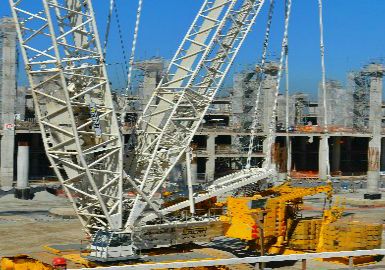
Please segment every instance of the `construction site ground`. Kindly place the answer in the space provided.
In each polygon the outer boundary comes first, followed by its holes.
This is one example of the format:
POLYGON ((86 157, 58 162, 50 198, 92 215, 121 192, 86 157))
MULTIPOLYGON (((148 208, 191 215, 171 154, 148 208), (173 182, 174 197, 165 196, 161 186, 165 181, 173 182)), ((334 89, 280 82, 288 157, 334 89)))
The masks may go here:
MULTIPOLYGON (((67 199, 55 196, 45 191, 36 194, 33 200, 26 201, 14 199, 12 194, 0 197, 0 234, 2 238, 0 242, 0 257, 7 256, 13 256, 19 254, 27 254, 33 257, 41 257, 44 253, 42 248, 46 245, 69 244, 79 244, 84 237, 82 230, 82 226, 71 210, 71 205, 67 199)), ((345 198, 347 202, 354 201, 353 206, 347 204, 344 219, 361 220, 368 222, 385 223, 385 205, 378 202, 375 207, 367 207, 366 202, 362 202, 362 206, 358 206, 363 197, 363 192, 355 193, 346 192, 335 195, 335 197, 345 198)), ((232 256, 237 257, 251 256, 256 255, 251 252, 245 251, 243 243, 227 238, 218 238, 211 243, 202 245, 201 247, 194 246, 190 251, 207 254, 207 258, 224 257, 232 256), (217 256, 212 250, 220 250, 217 256)), ((324 201, 322 197, 312 197, 306 199, 304 210, 304 215, 312 216, 321 214, 324 201)), ((329 263, 312 260, 307 263, 308 269, 342 269, 347 267, 340 264, 329 263)), ((294 269, 302 269, 301 262, 282 265, 277 269, 285 270, 294 269)), ((385 259, 381 262, 372 266, 365 266, 365 269, 385 269, 385 259)))

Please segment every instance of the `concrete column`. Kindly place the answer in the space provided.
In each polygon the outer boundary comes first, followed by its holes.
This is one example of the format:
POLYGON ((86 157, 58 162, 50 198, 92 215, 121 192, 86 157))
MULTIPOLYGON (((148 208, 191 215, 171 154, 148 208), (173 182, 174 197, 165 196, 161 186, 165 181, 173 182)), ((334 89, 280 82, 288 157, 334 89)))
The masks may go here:
POLYGON ((287 146, 287 172, 289 175, 289 177, 292 169, 292 141, 290 137, 289 136, 287 142, 286 140, 287 146))
POLYGON ((19 142, 18 146, 17 161, 17 182, 16 187, 19 189, 24 189, 28 187, 29 175, 29 146, 27 142, 19 142))
POLYGON ((30 191, 29 184, 29 146, 27 142, 19 142, 18 146, 17 159, 17 180, 15 192, 15 197, 20 199, 24 199, 27 200, 32 198, 30 191))
POLYGON ((1 164, 0 171, 1 187, 4 188, 10 188, 13 186, 14 174, 14 149, 15 137, 14 130, 3 130, 3 134, 1 138, 1 164))
POLYGON ((340 172, 341 151, 341 137, 337 136, 339 137, 333 137, 333 142, 332 155, 331 168, 331 172, 339 174, 340 172))
MULTIPOLYGON (((277 150, 277 145, 279 145, 275 142, 273 142, 271 152, 270 154, 268 150, 269 146, 268 143, 269 139, 267 137, 263 142, 263 153, 266 155, 271 155, 271 163, 270 165, 274 172, 274 173, 271 177, 271 181, 274 183, 279 184, 279 172, 277 166, 277 151, 279 148, 277 150)), ((263 164, 263 166, 267 166, 268 165, 267 162, 266 157, 263 164)))
POLYGON ((329 151, 328 148, 329 147, 328 142, 328 137, 324 136, 320 136, 319 147, 319 179, 322 180, 327 180, 327 177, 328 165, 327 163, 329 151))
POLYGON ((278 68, 278 64, 273 62, 266 65, 264 71, 265 77, 263 81, 262 90, 263 112, 263 129, 264 133, 268 134, 270 127, 273 113, 272 108, 274 106, 275 96, 275 91, 277 82, 278 68))
POLYGON ((367 189, 369 193, 378 193, 379 184, 380 176, 380 166, 381 144, 381 136, 382 114, 382 78, 384 71, 383 65, 376 64, 372 64, 367 67, 365 71, 370 77, 370 82, 369 123, 369 129, 372 134, 372 137, 369 142, 368 152, 368 156, 367 189))
POLYGON ((378 192, 380 176, 380 151, 381 143, 379 135, 371 138, 369 142, 368 152, 368 156, 367 187, 367 191, 370 193, 376 193, 378 192))
MULTIPOLYGON (((273 143, 271 151, 271 153, 268 152, 269 148, 268 142, 268 138, 265 138, 263 141, 262 148, 263 146, 263 153, 266 155, 271 155, 271 167, 276 169, 276 160, 275 155, 276 157, 275 150, 275 143, 273 143)), ((266 160, 265 158, 263 166, 266 166, 266 160)))
POLYGON ((198 166, 197 162, 197 158, 193 158, 191 162, 191 177, 192 185, 195 185, 197 182, 198 166))
POLYGON ((214 181, 215 173, 215 141, 216 135, 208 135, 207 140, 207 148, 208 158, 206 162, 206 178, 208 182, 210 182, 214 181))
POLYGON ((186 166, 187 174, 187 182, 189 198, 190 209, 190 213, 193 214, 195 213, 195 205, 193 195, 193 188, 192 173, 191 162, 192 164, 191 154, 191 150, 190 148, 187 152, 186 150, 186 162, 187 168, 186 166))
POLYGON ((14 131, 15 117, 16 83, 16 29, 13 20, 9 18, 0 19, 0 74, 0 93, 2 102, 1 105, 1 125, 3 130, 3 134, 1 140, 1 161, 0 174, 1 186, 4 188, 12 187, 14 176, 14 149, 15 135, 14 131))
POLYGON ((152 59, 150 60, 140 61, 134 63, 135 68, 142 70, 144 73, 142 88, 140 93, 141 103, 141 109, 143 110, 147 104, 151 97, 153 92, 156 88, 162 75, 164 68, 164 61, 161 59, 152 59))

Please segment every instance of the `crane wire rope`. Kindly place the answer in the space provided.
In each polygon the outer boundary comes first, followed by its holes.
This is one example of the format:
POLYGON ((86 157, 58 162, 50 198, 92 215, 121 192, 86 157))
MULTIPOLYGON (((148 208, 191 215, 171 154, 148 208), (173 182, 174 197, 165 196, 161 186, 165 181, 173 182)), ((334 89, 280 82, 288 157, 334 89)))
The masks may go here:
POLYGON ((143 3, 143 0, 139 0, 138 2, 138 6, 136 14, 136 19, 134 33, 131 49, 131 52, 128 65, 127 77, 127 81, 125 90, 124 95, 125 99, 124 100, 124 106, 122 112, 121 122, 123 123, 125 121, 125 117, 129 109, 130 103, 129 97, 131 88, 131 85, 133 69, 135 57, 137 42, 139 30, 141 16, 143 3))
POLYGON ((276 121, 277 109, 277 103, 279 92, 282 75, 283 68, 285 55, 285 49, 288 43, 289 30, 289 26, 291 10, 291 4, 292 4, 291 0, 287 0, 286 5, 285 20, 284 25, 284 33, 282 41, 281 52, 278 72, 275 91, 274 94, 274 100, 272 112, 272 116, 270 120, 270 124, 268 133, 267 138, 267 147, 265 163, 265 167, 271 168, 272 160, 272 149, 275 138, 276 121))
MULTIPOLYGON (((113 1, 113 7, 115 15, 115 19, 117 23, 117 27, 118 31, 119 39, 122 51, 124 68, 125 68, 125 72, 127 75, 128 69, 128 64, 126 48, 125 48, 122 29, 120 21, 120 19, 117 6, 116 1, 113 1)), ((126 82, 126 86, 124 89, 127 87, 127 80, 126 82)))
MULTIPOLYGON (((285 104, 286 102, 285 111, 285 120, 286 142, 286 171, 287 179, 290 179, 291 163, 291 147, 289 133, 289 90, 290 86, 289 67, 289 37, 287 37, 287 41, 285 49, 285 104)), ((286 4, 286 9, 287 7, 287 2, 286 4)))
POLYGON ((320 45, 321 67, 322 77, 323 107, 323 114, 324 119, 323 124, 324 139, 323 139, 326 146, 323 150, 325 150, 326 151, 325 156, 326 172, 326 176, 327 180, 330 179, 330 167, 329 158, 328 135, 328 124, 327 111, 326 88, 326 79, 325 56, 324 36, 323 15, 323 4, 322 0, 318 0, 319 19, 320 37, 320 45))
POLYGON ((109 11, 107 18, 107 23, 105 35, 103 47, 103 56, 105 59, 107 51, 107 46, 109 41, 109 37, 111 24, 111 20, 113 12, 114 6, 114 4, 115 0, 110 0, 109 11))
POLYGON ((138 9, 137 9, 135 26, 134 33, 131 50, 131 54, 129 60, 129 64, 127 78, 127 84, 125 92, 125 96, 128 97, 129 92, 131 88, 131 84, 133 68, 135 58, 136 48, 139 30, 141 16, 143 3, 143 0, 139 0, 138 5, 138 9))
MULTIPOLYGON (((250 169, 251 165, 251 157, 254 146, 255 135, 257 131, 258 115, 260 96, 261 91, 263 82, 263 78, 261 76, 258 86, 256 99, 254 113, 254 117, 251 125, 250 132, 250 137, 247 158, 246 165, 246 169, 250 169)), ((261 68, 261 73, 263 73, 266 62, 268 48, 269 44, 271 28, 272 20, 274 12, 275 0, 270 0, 270 4, 268 13, 268 17, 266 29, 263 46, 263 50, 260 64, 261 68)))

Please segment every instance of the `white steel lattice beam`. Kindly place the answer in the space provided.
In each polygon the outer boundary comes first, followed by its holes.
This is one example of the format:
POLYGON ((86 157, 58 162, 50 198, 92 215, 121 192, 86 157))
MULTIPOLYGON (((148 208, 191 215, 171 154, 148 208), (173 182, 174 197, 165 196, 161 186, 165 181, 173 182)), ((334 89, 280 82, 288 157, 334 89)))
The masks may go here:
POLYGON ((9 0, 13 16, 16 21, 21 50, 33 95, 36 112, 39 122, 47 155, 55 172, 63 186, 86 230, 91 232, 100 229, 119 229, 122 225, 122 142, 114 111, 103 55, 101 49, 91 1, 87 0, 9 0))
MULTIPOLYGON (((144 111, 136 127, 138 144, 127 168, 128 174, 140 184, 139 188, 151 201, 166 179, 170 172, 186 150, 217 91, 221 84, 258 14, 265 0, 215 0, 205 2, 170 64, 167 74, 162 80, 144 111)), ((138 222, 148 204, 138 194, 129 210, 129 217, 125 223, 128 230, 138 222)), ((133 188, 128 185, 124 186, 128 189, 133 188)))

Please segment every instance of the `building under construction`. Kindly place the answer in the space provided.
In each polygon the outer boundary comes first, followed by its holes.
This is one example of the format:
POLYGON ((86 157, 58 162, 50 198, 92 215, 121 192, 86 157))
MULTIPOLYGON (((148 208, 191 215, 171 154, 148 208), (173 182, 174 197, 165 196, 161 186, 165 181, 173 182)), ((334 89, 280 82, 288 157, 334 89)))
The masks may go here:
POLYGON ((134 60, 143 1, 139 0, 130 58, 125 54, 117 2, 110 0, 103 48, 92 0, 8 0, 12 18, 4 18, 0 23, 0 104, 1 108, 0 203, 0 234, 4 234, 0 249, 0 268, 9 270, 19 268, 51 270, 88 268, 119 269, 161 269, 165 268, 236 269, 266 269, 266 263, 278 261, 297 261, 306 270, 308 261, 311 268, 318 269, 314 258, 345 263, 351 268, 358 264, 381 262, 375 255, 384 255, 383 228, 385 200, 381 199, 381 176, 385 161, 382 98, 384 67, 380 62, 372 62, 349 74, 347 86, 335 80, 326 80, 322 1, 318 1, 320 36, 321 76, 317 99, 289 87, 289 31, 291 0, 284 1, 284 27, 279 59, 270 59, 269 39, 273 16, 276 2, 259 0, 205 0, 171 61, 160 58, 134 60), (265 6, 267 18, 261 59, 258 64, 232 75, 233 83, 224 88, 223 83, 255 21, 265 6), (106 53, 113 14, 115 18, 124 56, 123 72, 126 79, 122 89, 117 89, 109 78, 118 63, 110 64, 106 53), (20 87, 19 62, 23 62, 30 88, 20 87), (32 249, 45 244, 44 251, 32 249), (282 83, 285 72, 286 88, 282 83), (368 206, 365 212, 358 207, 368 206))
MULTIPOLYGON (((382 107, 382 83, 383 69, 382 65, 373 63, 348 74, 348 87, 343 87, 340 82, 333 80, 327 81, 327 134, 322 124, 324 112, 322 100, 324 94, 320 88, 317 101, 311 100, 308 94, 294 91, 287 99, 282 93, 278 98, 276 133, 276 152, 282 155, 287 149, 284 138, 290 137, 291 167, 288 171, 285 164, 280 164, 279 154, 276 155, 278 171, 283 172, 290 171, 293 178, 314 178, 326 174, 326 165, 320 156, 323 152, 320 141, 327 138, 330 150, 330 168, 333 176, 361 176, 364 180, 368 174, 380 184, 380 171, 385 170, 385 149, 381 151, 384 133, 382 123, 385 116, 382 107), (371 156, 373 152, 381 158, 378 167, 370 165, 371 156), (285 117, 287 106, 289 107, 288 124, 285 117)), ((278 64, 270 61, 262 73, 258 67, 235 74, 232 88, 226 90, 223 96, 214 100, 195 136, 191 145, 193 151, 192 172, 194 183, 198 184, 210 182, 219 177, 244 168, 248 150, 252 120, 257 115, 256 138, 252 153, 252 164, 261 165, 264 157, 263 142, 267 135, 271 118, 278 64), (257 88, 262 82, 261 91, 257 88)), ((27 88, 17 86, 16 75, 17 64, 15 27, 11 19, 3 18, 0 25, 0 66, 1 120, 2 124, 1 149, 1 172, 2 186, 11 186, 17 175, 18 144, 27 143, 29 147, 29 177, 30 181, 54 178, 48 160, 45 156, 39 129, 34 114, 31 93, 27 88)), ((140 115, 164 73, 165 61, 159 58, 136 62, 135 68, 140 78, 128 104, 129 110, 125 107, 124 97, 117 92, 113 93, 117 112, 125 110, 126 114, 119 119, 128 144, 136 120, 140 115)), ((171 175, 177 179, 184 179, 186 175, 186 164, 182 161, 171 175)))

